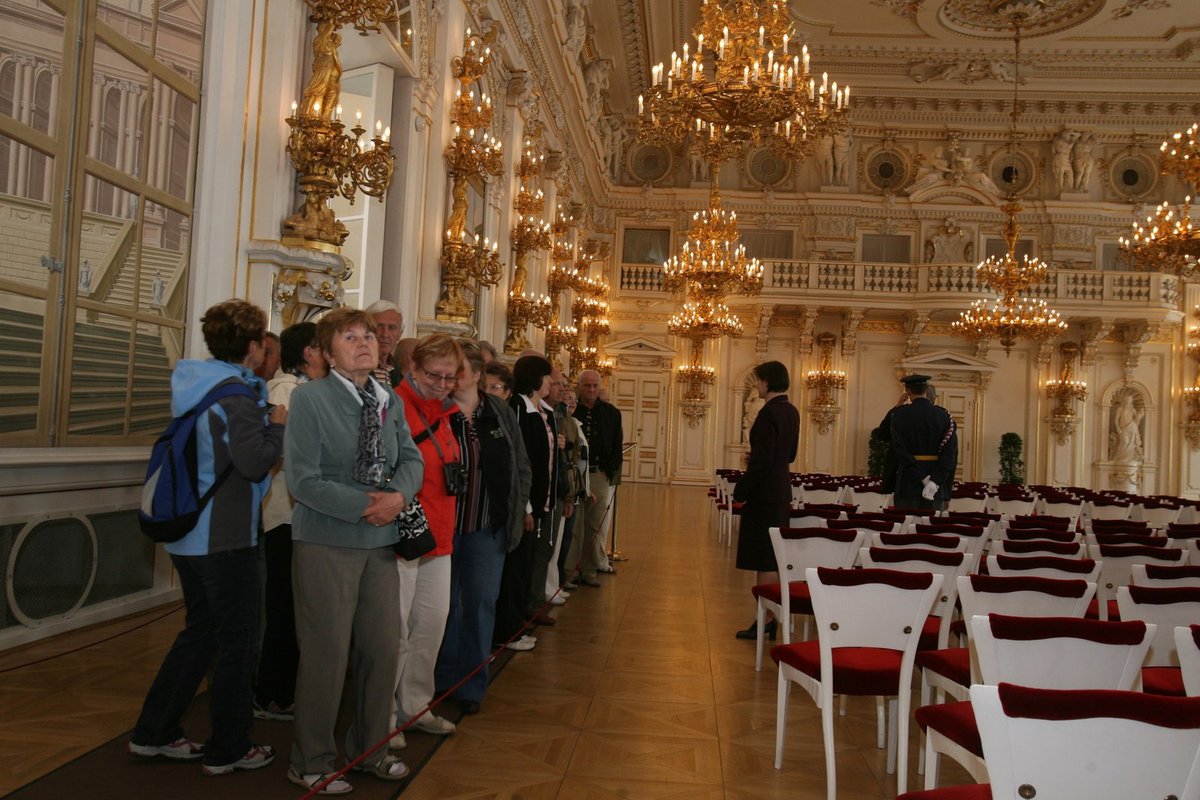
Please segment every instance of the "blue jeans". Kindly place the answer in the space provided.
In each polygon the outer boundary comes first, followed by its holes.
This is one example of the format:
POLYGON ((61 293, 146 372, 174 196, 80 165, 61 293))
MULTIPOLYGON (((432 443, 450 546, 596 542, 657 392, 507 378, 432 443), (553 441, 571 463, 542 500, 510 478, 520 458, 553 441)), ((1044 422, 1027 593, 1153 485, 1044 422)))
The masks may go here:
POLYGON ((211 665, 212 671, 208 695, 212 733, 205 747, 205 764, 224 765, 242 759, 251 747, 250 731, 253 724, 252 689, 259 621, 259 575, 256 549, 252 547, 201 556, 170 556, 178 573, 186 608, 185 628, 178 634, 145 698, 143 708, 132 734, 132 741, 145 745, 164 745, 184 736, 181 720, 211 665))
POLYGON ((450 609, 435 672, 435 679, 439 694, 457 684, 479 664, 484 666, 455 691, 455 697, 480 703, 486 691, 489 677, 486 663, 491 651, 497 604, 507 547, 507 536, 503 526, 463 534, 455 533, 451 566, 451 588, 450 609))

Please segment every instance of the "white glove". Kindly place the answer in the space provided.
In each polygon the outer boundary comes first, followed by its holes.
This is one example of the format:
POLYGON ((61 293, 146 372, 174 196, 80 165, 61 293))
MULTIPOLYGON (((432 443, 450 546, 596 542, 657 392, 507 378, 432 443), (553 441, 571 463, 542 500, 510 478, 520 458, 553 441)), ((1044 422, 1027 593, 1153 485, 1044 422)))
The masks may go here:
POLYGON ((934 500, 939 489, 939 485, 931 481, 929 476, 925 476, 922 480, 923 485, 922 496, 925 500, 932 501, 934 500))

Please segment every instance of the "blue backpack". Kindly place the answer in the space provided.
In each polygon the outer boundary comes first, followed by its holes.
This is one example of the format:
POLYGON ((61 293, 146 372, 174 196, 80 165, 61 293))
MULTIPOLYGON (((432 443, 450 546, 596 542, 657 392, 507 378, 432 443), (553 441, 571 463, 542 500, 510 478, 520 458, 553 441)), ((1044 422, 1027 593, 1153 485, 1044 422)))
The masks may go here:
POLYGON ((209 501, 233 470, 232 463, 227 466, 203 495, 199 495, 195 427, 202 415, 213 405, 226 397, 241 395, 258 399, 252 389, 241 381, 228 381, 211 389, 196 406, 174 419, 154 444, 149 463, 138 518, 142 532, 155 542, 168 543, 178 541, 196 527, 199 517, 209 501))

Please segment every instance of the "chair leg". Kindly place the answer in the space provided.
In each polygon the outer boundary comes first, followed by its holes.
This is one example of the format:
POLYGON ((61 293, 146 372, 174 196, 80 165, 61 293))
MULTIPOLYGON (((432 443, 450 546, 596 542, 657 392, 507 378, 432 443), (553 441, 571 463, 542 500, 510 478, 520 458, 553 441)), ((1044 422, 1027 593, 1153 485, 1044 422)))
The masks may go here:
POLYGON ((781 666, 778 671, 777 703, 776 738, 775 769, 781 769, 784 743, 784 735, 787 717, 788 700, 790 692, 790 683, 784 675, 781 666))
POLYGON ((830 703, 822 703, 822 721, 827 779, 827 800, 837 800, 836 779, 836 751, 834 738, 833 717, 833 710, 830 703))
POLYGON ((765 611, 761 598, 756 602, 756 655, 755 668, 756 672, 761 671, 762 667, 765 635, 764 629, 765 625, 765 611))
POLYGON ((938 775, 940 764, 940 754, 934 750, 932 738, 926 733, 924 755, 925 761, 924 790, 931 790, 937 788, 938 782, 938 775))
POLYGON ((810 636, 810 627, 811 615, 806 614, 804 617, 802 632, 803 636, 802 641, 808 641, 810 636))
MULTIPOLYGON (((891 699, 887 701, 890 719, 887 726, 887 756, 886 761, 888 774, 895 774, 897 767, 897 731, 898 727, 897 710, 897 699, 891 699)), ((882 697, 880 701, 882 704, 882 697)))
POLYGON ((896 754, 897 765, 896 769, 898 790, 896 794, 904 794, 907 790, 908 758, 908 734, 910 719, 911 693, 893 701, 896 705, 896 712, 894 716, 895 728, 897 733, 896 754))
POLYGON ((886 717, 883 697, 876 697, 876 704, 877 730, 877 749, 882 749, 886 746, 885 742, 886 728, 886 717))
POLYGON ((847 695, 841 695, 839 702, 839 716, 843 717, 846 715, 847 701, 847 695))
MULTIPOLYGON (((931 691, 931 687, 927 680, 923 668, 921 671, 921 681, 919 707, 923 707, 929 704, 929 699, 931 691)), ((919 734, 918 763, 917 774, 924 774, 925 770, 925 751, 924 747, 925 735, 922 730, 919 734)))

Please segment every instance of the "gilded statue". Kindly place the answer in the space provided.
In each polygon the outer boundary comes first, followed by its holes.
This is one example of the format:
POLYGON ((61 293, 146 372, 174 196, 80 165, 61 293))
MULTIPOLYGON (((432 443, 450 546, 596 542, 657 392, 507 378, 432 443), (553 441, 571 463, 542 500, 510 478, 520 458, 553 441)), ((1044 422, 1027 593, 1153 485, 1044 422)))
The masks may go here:
POLYGON ((311 76, 303 92, 301 107, 304 114, 329 116, 337 106, 340 96, 340 81, 342 70, 339 54, 341 36, 336 31, 333 21, 320 21, 317 27, 317 33, 313 43, 313 59, 311 76))

